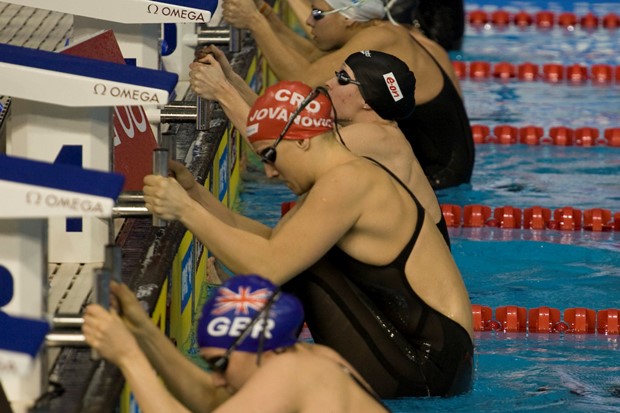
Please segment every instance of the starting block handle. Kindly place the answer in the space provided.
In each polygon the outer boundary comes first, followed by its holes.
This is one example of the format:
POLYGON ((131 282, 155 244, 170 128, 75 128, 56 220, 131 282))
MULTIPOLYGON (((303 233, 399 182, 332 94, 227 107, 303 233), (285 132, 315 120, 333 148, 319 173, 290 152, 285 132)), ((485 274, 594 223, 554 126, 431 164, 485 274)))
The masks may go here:
MULTIPOLYGON (((153 175, 164 176, 164 177, 168 175, 168 166, 169 152, 167 148, 156 148, 153 153, 153 175)), ((153 227, 157 227, 161 228, 166 226, 166 221, 160 218, 153 216, 152 223, 153 227)))

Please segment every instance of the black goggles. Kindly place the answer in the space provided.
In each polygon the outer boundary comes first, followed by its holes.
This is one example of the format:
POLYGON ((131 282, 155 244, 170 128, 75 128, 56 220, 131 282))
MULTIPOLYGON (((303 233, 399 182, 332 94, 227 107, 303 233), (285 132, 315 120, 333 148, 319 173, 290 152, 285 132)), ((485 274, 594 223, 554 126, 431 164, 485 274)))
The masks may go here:
POLYGON ((304 98, 300 105, 290 117, 287 122, 282 131, 272 146, 266 148, 259 152, 258 154, 262 162, 273 165, 275 163, 277 155, 276 147, 281 141, 290 128, 294 121, 304 108, 322 92, 322 88, 315 88, 308 96, 304 98))
POLYGON ((352 79, 347 73, 345 70, 335 71, 335 75, 339 84, 342 85, 353 84, 361 87, 361 83, 356 80, 352 79))
MULTIPOLYGON (((281 294, 280 290, 276 290, 269 298, 263 307, 254 317, 237 338, 225 352, 224 354, 205 359, 207 367, 212 371, 223 375, 227 369, 229 363, 229 359, 232 353, 243 341, 250 333, 260 318, 263 318, 264 327, 265 327, 267 319, 269 315, 269 311, 274 302, 278 299, 281 294)), ((263 328, 260 339, 259 348, 259 358, 262 350, 264 339, 264 328, 263 328)))
POLYGON ((328 11, 324 11, 316 8, 312 8, 311 14, 313 19, 317 21, 318 21, 324 18, 325 16, 336 13, 344 9, 336 9, 328 11))

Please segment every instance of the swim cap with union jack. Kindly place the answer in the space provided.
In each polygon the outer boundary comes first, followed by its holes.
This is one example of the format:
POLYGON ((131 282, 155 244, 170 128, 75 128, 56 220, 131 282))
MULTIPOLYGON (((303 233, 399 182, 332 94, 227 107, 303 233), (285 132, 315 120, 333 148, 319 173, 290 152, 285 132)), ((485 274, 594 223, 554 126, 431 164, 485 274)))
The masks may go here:
POLYGON ((256 275, 238 275, 229 279, 216 290, 203 307, 202 316, 199 322, 197 332, 197 339, 199 347, 211 347, 227 349, 236 341, 253 319, 259 316, 258 320, 251 328, 249 333, 236 348, 236 350, 258 353, 262 339, 262 350, 266 351, 293 345, 297 340, 297 335, 304 319, 303 307, 297 298, 289 294, 281 292, 270 306, 267 318, 263 318, 262 310, 273 294, 279 291, 277 287, 268 280, 256 275))

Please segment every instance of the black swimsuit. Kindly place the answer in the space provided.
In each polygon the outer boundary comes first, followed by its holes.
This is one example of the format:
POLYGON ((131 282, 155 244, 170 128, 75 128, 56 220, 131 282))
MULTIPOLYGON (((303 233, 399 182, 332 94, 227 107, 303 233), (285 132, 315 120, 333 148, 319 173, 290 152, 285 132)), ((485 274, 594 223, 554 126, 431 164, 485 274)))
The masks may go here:
POLYGON ((335 246, 318 263, 286 284, 284 288, 298 296, 303 303, 308 326, 315 342, 332 347, 348 360, 382 398, 391 398, 411 396, 450 396, 470 391, 473 377, 473 343, 468 333, 462 326, 433 309, 420 298, 409 285, 404 268, 423 225, 424 211, 415 197, 400 180, 388 171, 410 194, 418 209, 418 218, 411 239, 392 263, 382 266, 368 265, 353 258, 335 246))
POLYGON ((442 74, 443 87, 439 94, 432 100, 423 104, 417 104, 413 113, 409 118, 398 120, 398 125, 412 146, 413 150, 433 188, 437 189, 449 187, 469 182, 473 171, 475 153, 470 124, 462 99, 450 79, 439 64, 429 52, 413 38, 429 55, 433 60, 442 74))

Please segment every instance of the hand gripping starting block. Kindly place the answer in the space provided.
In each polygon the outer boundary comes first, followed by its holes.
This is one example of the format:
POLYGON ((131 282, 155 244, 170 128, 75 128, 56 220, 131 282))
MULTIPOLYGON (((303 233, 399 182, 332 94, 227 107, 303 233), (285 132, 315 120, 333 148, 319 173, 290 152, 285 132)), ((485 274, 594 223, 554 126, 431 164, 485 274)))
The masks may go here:
POLYGON ((91 217, 95 219, 111 217, 115 200, 122 190, 124 178, 118 174, 84 169, 78 166, 51 163, 4 155, 0 155, 0 192, 4 195, 0 208, 0 379, 11 403, 17 406, 29 405, 43 393, 43 376, 48 374, 43 357, 39 356, 42 345, 50 328, 47 318, 48 277, 47 246, 47 217, 91 217))
MULTIPOLYGON (((70 164, 101 171, 110 171, 113 129, 111 119, 113 106, 148 106, 165 105, 173 91, 178 78, 175 74, 149 69, 0 44, 0 78, 4 79, 0 87, 0 94, 12 96, 12 106, 6 121, 7 154, 43 161, 70 164)), ((49 221, 50 248, 49 253, 50 262, 102 262, 105 248, 109 241, 109 223, 95 218, 84 218, 69 221, 64 218, 54 218, 49 221)))

